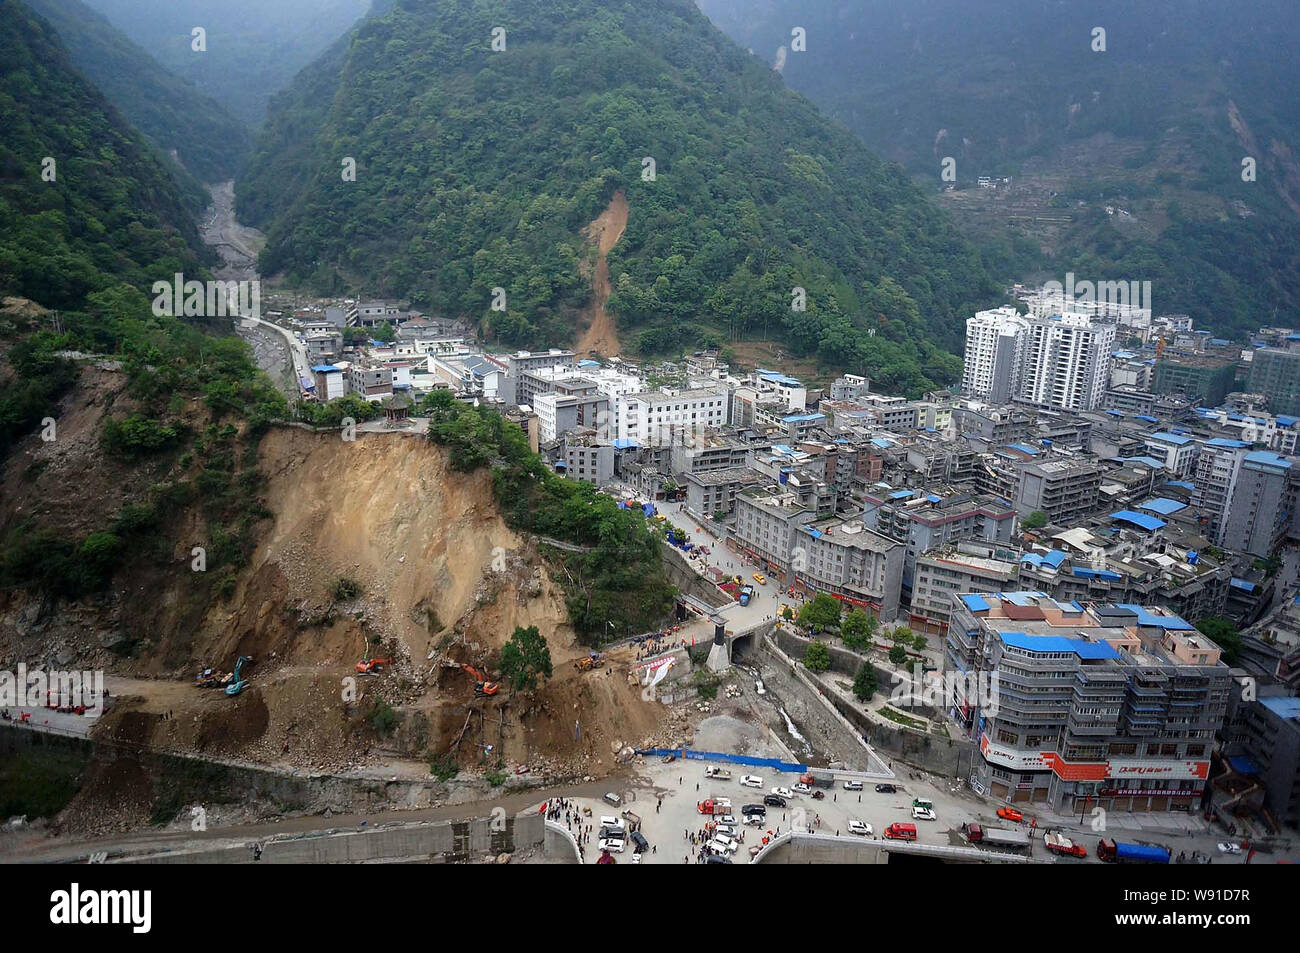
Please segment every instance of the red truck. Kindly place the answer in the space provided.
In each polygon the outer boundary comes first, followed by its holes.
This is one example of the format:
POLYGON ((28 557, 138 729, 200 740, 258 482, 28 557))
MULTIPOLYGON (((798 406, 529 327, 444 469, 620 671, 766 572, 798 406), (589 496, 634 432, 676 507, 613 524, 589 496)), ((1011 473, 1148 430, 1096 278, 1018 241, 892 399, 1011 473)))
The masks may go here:
POLYGON ((731 807, 731 803, 729 799, 723 798, 711 798, 697 803, 697 807, 698 813, 709 815, 730 813, 731 807))
POLYGON ((1048 831, 1044 837, 1044 843, 1048 850, 1054 853, 1067 856, 1086 857, 1088 853, 1087 849, 1081 844, 1076 844, 1059 832, 1048 831))

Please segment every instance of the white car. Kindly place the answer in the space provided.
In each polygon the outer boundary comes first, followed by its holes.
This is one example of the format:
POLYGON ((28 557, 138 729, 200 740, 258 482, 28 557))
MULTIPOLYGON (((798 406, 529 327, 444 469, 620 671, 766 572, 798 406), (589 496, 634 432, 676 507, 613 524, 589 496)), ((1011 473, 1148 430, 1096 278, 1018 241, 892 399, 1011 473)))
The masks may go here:
POLYGON ((863 782, 854 780, 846 780, 844 783, 844 789, 847 791, 863 791, 863 782))
POLYGON ((599 817, 600 827, 614 828, 621 830, 625 830, 626 826, 625 820, 619 817, 603 815, 599 817))
POLYGON ((794 785, 792 791, 803 794, 811 793, 813 787, 803 782, 799 782, 794 785))
POLYGON ((746 815, 743 822, 746 825, 758 827, 763 827, 766 823, 766 818, 762 815, 746 815))
POLYGON ((770 789, 770 793, 787 799, 793 797, 793 793, 789 788, 777 786, 770 789))
POLYGON ((864 836, 873 836, 873 829, 871 825, 856 819, 851 819, 848 823, 848 830, 852 833, 864 836))
POLYGON ((914 820, 924 820, 933 821, 937 819, 937 814, 934 809, 923 807, 913 807, 912 814, 914 820))
POLYGON ((1241 853, 1242 849, 1241 845, 1236 843, 1220 843, 1217 845, 1219 851, 1226 854, 1237 854, 1241 853))
POLYGON ((766 694, 765 688, 763 683, 761 680, 757 680, 755 684, 756 686, 756 693, 761 696, 766 694))
POLYGON ((742 786, 746 786, 754 788, 762 788, 763 784, 763 780, 761 777, 752 775, 745 775, 740 778, 740 783, 742 786))
POLYGON ((739 848, 739 843, 735 838, 723 833, 715 833, 711 843, 721 845, 729 852, 734 852, 739 848))
POLYGON ((726 824, 720 823, 715 826, 714 831, 717 834, 724 834, 730 837, 736 837, 737 829, 734 824, 726 824))
POLYGON ((714 821, 719 825, 735 825, 736 821, 735 817, 729 813, 726 814, 714 815, 714 821))
POLYGON ((624 841, 617 839, 603 839, 598 842, 598 846, 601 851, 606 851, 610 853, 622 853, 624 850, 624 841))

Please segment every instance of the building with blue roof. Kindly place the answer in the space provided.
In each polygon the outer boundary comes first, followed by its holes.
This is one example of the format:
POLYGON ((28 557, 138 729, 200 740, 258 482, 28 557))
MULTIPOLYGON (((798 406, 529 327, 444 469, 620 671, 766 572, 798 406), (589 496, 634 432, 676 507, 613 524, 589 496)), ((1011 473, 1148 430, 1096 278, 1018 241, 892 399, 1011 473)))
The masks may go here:
POLYGON ((1137 509, 1162 516, 1169 516, 1187 508, 1187 504, 1176 500, 1160 497, 1154 497, 1137 504, 1137 509))
POLYGON ((1132 510, 1122 510, 1110 514, 1109 519, 1131 524, 1149 532, 1154 532, 1160 530, 1167 524, 1163 521, 1149 514, 1136 512, 1132 510))
POLYGON ((956 724, 980 747, 971 770, 973 788, 994 799, 1035 803, 1063 815, 1091 806, 1124 811, 1192 811, 1199 803, 1207 782, 1214 736, 1225 724, 1232 677, 1219 647, 1180 617, 1150 607, 1056 600, 1037 592, 957 593, 945 643, 945 670, 966 673, 951 712, 956 724))

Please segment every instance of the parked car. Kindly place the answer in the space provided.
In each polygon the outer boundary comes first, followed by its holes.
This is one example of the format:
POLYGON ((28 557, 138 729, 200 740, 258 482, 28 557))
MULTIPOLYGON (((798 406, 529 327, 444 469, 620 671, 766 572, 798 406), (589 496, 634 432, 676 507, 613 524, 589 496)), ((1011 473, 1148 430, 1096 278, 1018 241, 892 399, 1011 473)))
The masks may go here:
POLYGON ((768 806, 787 808, 787 801, 785 798, 775 794, 768 794, 764 796, 764 804, 768 806))
POLYGON ((916 806, 912 810, 912 816, 914 820, 926 820, 933 821, 937 819, 937 813, 933 808, 916 806))
POLYGON ((626 831, 620 828, 606 827, 601 827, 599 833, 600 839, 615 840, 623 840, 626 836, 626 831))
POLYGON ((602 815, 599 819, 600 826, 620 830, 625 830, 626 824, 623 818, 610 815, 602 815))
POLYGON ((621 839, 601 839, 598 843, 598 847, 601 851, 605 851, 611 853, 620 853, 624 851, 624 841, 621 839))
POLYGON ((875 789, 876 793, 890 794, 897 793, 897 788, 895 785, 886 783, 876 784, 875 789))
POLYGON ((763 574, 759 573, 754 573, 752 577, 757 584, 761 585, 765 585, 767 580, 763 574))
POLYGON ((1022 812, 1016 809, 1008 807, 999 807, 996 815, 1000 818, 1018 823, 1023 821, 1023 816, 1022 812))
POLYGON ((1220 843, 1217 845, 1220 852, 1227 854, 1240 854, 1242 850, 1242 846, 1237 843, 1232 843, 1220 843))
POLYGON ((747 817, 753 815, 762 816, 766 816, 766 807, 761 804, 747 804, 742 806, 741 810, 743 815, 747 817))
POLYGON ((857 834, 863 836, 871 836, 873 833, 873 829, 870 824, 857 819, 851 819, 848 823, 848 828, 851 833, 857 834))
POLYGON ((635 854, 639 854, 649 850, 650 846, 648 840, 639 831, 635 831, 631 834, 630 838, 634 845, 635 854))
POLYGON ((801 794, 805 794, 809 793, 813 790, 811 786, 803 782, 798 782, 793 787, 793 791, 801 794))
POLYGON ((706 864, 729 864, 733 863, 731 859, 722 854, 710 854, 705 861, 706 864))
POLYGON ((714 821, 719 825, 734 825, 736 821, 735 817, 728 813, 727 814, 715 815, 714 821))
POLYGON ((759 788, 763 787, 763 780, 761 777, 752 775, 745 775, 740 778, 740 784, 744 786, 759 788))
POLYGON ((863 782, 852 780, 844 781, 844 789, 847 791, 862 791, 864 787, 863 782))
POLYGON ((793 793, 789 788, 781 786, 778 786, 771 788, 770 793, 786 799, 793 797, 793 793))
POLYGON ((621 797, 617 793, 610 792, 603 795, 602 800, 609 804, 616 806, 621 805, 622 801, 621 797))

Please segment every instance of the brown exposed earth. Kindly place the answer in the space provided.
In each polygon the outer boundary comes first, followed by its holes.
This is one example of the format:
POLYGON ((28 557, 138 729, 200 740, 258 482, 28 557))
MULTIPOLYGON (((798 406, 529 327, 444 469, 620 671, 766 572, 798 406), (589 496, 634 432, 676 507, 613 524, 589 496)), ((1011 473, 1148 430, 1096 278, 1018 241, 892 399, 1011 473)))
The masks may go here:
POLYGON ((629 209, 624 190, 617 190, 605 210, 584 230, 584 234, 596 247, 596 260, 591 274, 592 296, 588 310, 588 322, 575 351, 582 359, 591 356, 610 357, 620 355, 620 347, 614 319, 605 308, 612 290, 607 255, 622 237, 627 226, 629 209))

